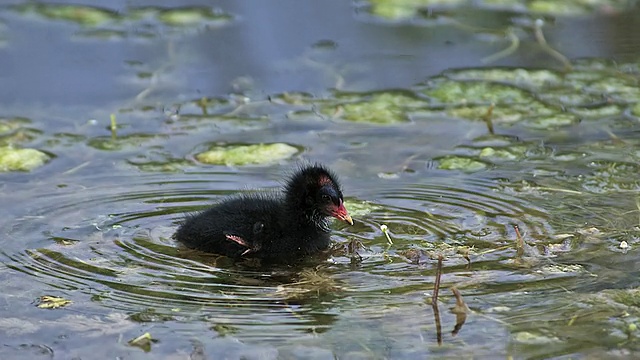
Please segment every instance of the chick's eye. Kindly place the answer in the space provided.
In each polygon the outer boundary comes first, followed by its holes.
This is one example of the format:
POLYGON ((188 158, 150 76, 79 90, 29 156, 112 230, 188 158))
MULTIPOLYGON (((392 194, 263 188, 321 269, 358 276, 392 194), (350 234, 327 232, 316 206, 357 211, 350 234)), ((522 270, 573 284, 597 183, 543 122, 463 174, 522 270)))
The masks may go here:
POLYGON ((331 201, 331 197, 329 195, 323 194, 325 195, 321 195, 323 196, 321 197, 324 202, 329 202, 331 201))
POLYGON ((264 224, 261 222, 256 222, 253 227, 253 231, 255 235, 256 234, 261 233, 264 228, 264 224))

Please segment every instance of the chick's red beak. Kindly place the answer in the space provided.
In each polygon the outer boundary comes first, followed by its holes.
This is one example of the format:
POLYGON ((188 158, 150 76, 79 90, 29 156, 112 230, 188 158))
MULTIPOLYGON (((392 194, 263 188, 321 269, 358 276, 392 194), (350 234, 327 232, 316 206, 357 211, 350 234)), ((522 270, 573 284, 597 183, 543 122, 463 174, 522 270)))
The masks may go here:
POLYGON ((342 201, 340 201, 340 204, 331 209, 330 215, 334 217, 339 220, 343 221, 349 224, 349 225, 353 225, 353 220, 346 209, 342 201))

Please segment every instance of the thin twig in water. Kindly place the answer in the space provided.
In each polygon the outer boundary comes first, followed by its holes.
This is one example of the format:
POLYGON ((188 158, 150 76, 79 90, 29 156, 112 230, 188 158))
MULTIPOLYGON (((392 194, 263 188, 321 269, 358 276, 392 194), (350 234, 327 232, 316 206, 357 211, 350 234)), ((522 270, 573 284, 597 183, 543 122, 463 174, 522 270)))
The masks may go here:
POLYGON ((436 326, 437 343, 440 345, 442 344, 442 333, 439 309, 437 304, 441 278, 442 274, 443 261, 443 257, 440 253, 438 256, 438 264, 436 269, 436 273, 433 292, 432 297, 432 307, 434 314, 434 318, 436 326))
POLYGON ((516 255, 519 259, 520 258, 524 255, 524 240, 520 233, 518 225, 514 225, 514 229, 516 233, 516 251, 517 251, 516 255))
POLYGON ((83 163, 70 169, 63 172, 62 174, 68 175, 66 174, 71 174, 84 167, 90 164, 91 162, 92 161, 87 161, 83 163))
POLYGON ((432 303, 435 304, 437 303, 442 273, 443 263, 443 257, 442 255, 438 255, 438 262, 436 270, 436 274, 435 279, 434 288, 432 296, 432 303))
POLYGON ((432 303, 432 307, 434 314, 434 318, 436 327, 436 331, 437 341, 438 345, 442 345, 442 338, 443 340, 442 333, 442 329, 439 311, 438 305, 436 302, 432 303))

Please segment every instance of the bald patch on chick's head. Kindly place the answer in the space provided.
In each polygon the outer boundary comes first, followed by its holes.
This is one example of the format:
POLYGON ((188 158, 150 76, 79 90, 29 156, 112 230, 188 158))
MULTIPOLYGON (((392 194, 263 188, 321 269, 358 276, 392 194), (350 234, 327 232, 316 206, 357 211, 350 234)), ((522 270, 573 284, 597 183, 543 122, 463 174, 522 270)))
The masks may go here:
POLYGON ((332 187, 336 187, 333 181, 329 176, 321 175, 318 180, 318 185, 321 187, 328 186, 332 187))

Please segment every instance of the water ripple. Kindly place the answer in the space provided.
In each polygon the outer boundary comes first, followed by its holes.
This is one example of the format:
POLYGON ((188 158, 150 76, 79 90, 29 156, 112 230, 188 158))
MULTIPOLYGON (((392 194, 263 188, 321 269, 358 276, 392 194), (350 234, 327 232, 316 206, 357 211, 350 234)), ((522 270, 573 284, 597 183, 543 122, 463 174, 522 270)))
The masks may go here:
POLYGON ((386 211, 373 214, 392 229, 402 229, 395 234, 410 239, 418 236, 429 240, 482 238, 483 241, 504 242, 507 238, 513 240, 513 226, 518 225, 521 232, 526 234, 531 239, 543 239, 552 232, 546 213, 541 209, 520 199, 503 192, 491 180, 477 179, 469 180, 453 185, 434 179, 427 184, 409 184, 401 188, 385 189, 377 194, 386 211))
MULTIPOLYGON (((190 173, 168 181, 160 176, 145 175, 135 180, 114 178, 111 186, 82 187, 72 186, 62 187, 54 193, 44 193, 32 205, 30 213, 21 216, 5 231, 12 242, 0 251, 6 266, 56 290, 71 294, 77 291, 91 301, 92 308, 127 313, 131 319, 144 322, 177 319, 194 319, 222 324, 242 333, 244 338, 290 338, 292 332, 302 334, 328 330, 339 318, 335 308, 359 314, 363 301, 382 308, 420 301, 431 288, 435 270, 429 258, 416 265, 400 254, 409 249, 429 249, 441 242, 467 244, 491 249, 513 240, 512 226, 517 223, 530 240, 540 239, 551 232, 544 211, 500 190, 492 180, 474 179, 454 184, 435 178, 419 184, 383 183, 370 194, 360 192, 358 196, 375 199, 350 228, 336 223, 334 240, 338 248, 357 238, 363 242, 362 261, 354 267, 347 254, 339 251, 328 260, 316 259, 300 266, 279 266, 263 268, 251 262, 234 264, 228 259, 183 248, 170 237, 186 212, 199 210, 240 188, 278 186, 278 182, 264 183, 263 174, 249 170, 245 173, 201 174, 207 181, 190 173), (396 243, 386 251, 386 239, 378 227, 387 224, 396 243), (381 293, 390 294, 389 298, 380 297, 381 293)), ((481 271, 467 268, 465 260, 454 254, 447 255, 444 284, 456 284, 470 295, 509 291, 514 284, 530 283, 533 288, 543 288, 566 277, 525 275, 505 260, 511 256, 508 249, 473 259, 481 271)), ((268 175, 276 179, 279 174, 268 175)))

